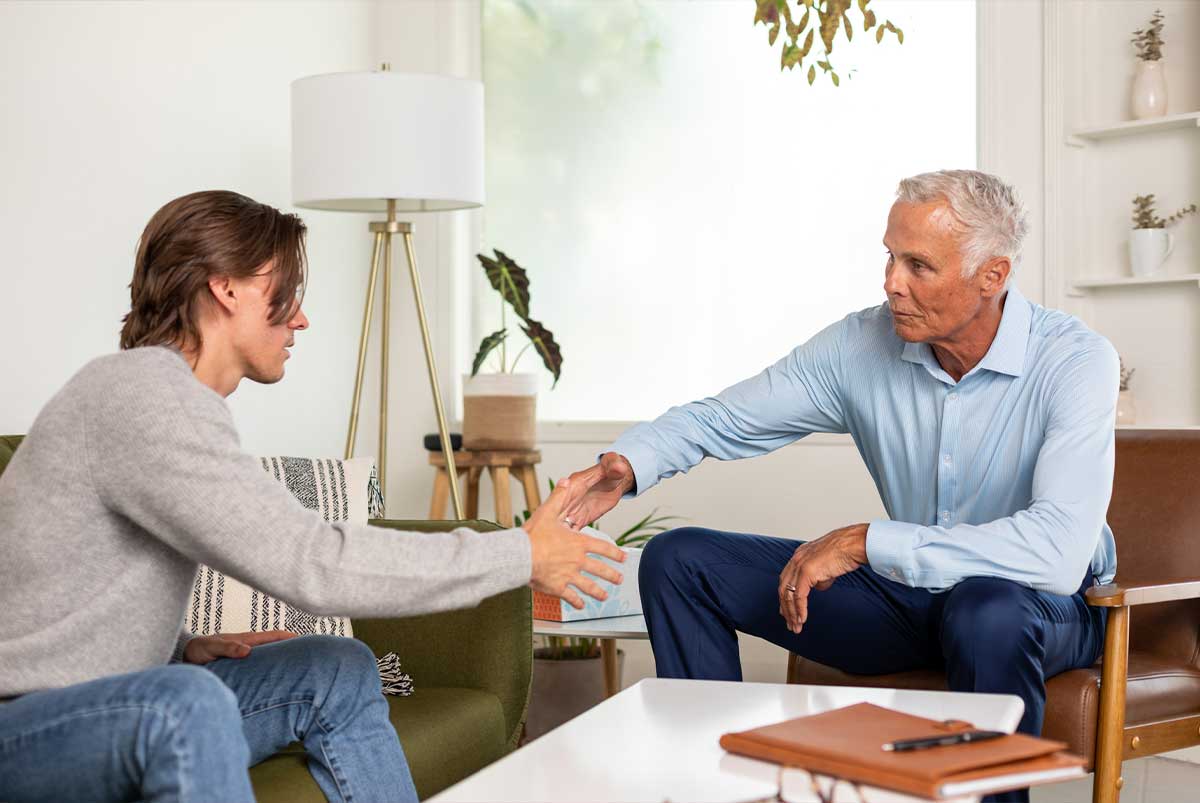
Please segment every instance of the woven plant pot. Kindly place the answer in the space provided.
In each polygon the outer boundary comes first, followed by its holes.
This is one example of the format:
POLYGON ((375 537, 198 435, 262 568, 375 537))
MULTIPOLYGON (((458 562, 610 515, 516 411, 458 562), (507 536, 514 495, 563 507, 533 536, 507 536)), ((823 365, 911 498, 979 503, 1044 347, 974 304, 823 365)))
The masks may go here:
POLYGON ((464 391, 463 448, 474 451, 499 450, 530 450, 536 447, 536 409, 537 375, 529 373, 513 374, 500 373, 464 377, 464 391))

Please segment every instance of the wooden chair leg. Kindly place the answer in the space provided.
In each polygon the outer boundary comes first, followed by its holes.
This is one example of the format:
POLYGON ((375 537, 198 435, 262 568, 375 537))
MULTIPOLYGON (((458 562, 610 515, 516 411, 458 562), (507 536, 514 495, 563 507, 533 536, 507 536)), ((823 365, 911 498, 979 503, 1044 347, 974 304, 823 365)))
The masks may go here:
POLYGON ((1093 803, 1118 803, 1123 782, 1121 774, 1123 752, 1129 635, 1129 607, 1114 607, 1109 609, 1102 669, 1099 708, 1099 716, 1093 784, 1093 803))
POLYGON ((489 467, 489 470, 493 485, 495 504, 495 513, 497 522, 505 527, 511 527, 513 523, 513 513, 512 509, 510 473, 509 468, 502 466, 489 467))
POLYGON ((479 506, 479 488, 482 469, 478 467, 471 467, 467 472, 465 507, 465 513, 468 519, 477 519, 479 506))
POLYGON ((429 516, 431 520, 439 520, 444 519, 449 495, 449 477, 446 468, 438 468, 435 475, 434 483, 431 500, 429 516))
POLYGON ((796 654, 788 652, 787 666, 786 683, 791 684, 798 683, 799 662, 796 654))
POLYGON ((518 468, 520 479, 523 487, 526 505, 531 512, 535 511, 541 504, 541 498, 537 478, 535 466, 531 465, 526 465, 518 468))

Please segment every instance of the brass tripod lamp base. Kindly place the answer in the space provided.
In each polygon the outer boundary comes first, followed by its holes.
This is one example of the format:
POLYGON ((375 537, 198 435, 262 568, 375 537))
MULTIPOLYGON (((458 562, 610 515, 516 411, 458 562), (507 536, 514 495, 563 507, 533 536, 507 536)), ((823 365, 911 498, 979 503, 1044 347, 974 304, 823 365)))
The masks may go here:
POLYGON ((390 198, 387 202, 387 221, 368 224, 374 238, 372 259, 357 360, 356 376, 345 453, 347 459, 353 456, 357 431, 368 342, 379 271, 381 253, 383 257, 383 273, 381 337, 381 372, 380 385, 378 470, 381 489, 386 489, 387 449, 387 422, 389 375, 389 346, 391 308, 392 237, 396 234, 402 234, 409 268, 414 298, 443 453, 446 458, 451 498, 456 517, 461 520, 465 515, 457 481, 457 472, 449 435, 419 278, 410 223, 396 221, 396 202, 390 198))

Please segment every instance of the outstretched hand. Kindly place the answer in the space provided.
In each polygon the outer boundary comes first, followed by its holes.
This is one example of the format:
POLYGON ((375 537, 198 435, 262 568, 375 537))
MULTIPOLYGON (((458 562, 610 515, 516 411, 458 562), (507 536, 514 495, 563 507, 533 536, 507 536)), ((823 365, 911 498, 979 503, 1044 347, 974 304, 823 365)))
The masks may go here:
POLYGON ((778 593, 780 605, 779 612, 785 619, 790 632, 799 634, 808 618, 808 599, 810 592, 827 590, 838 577, 853 571, 868 562, 866 551, 867 524, 856 524, 836 530, 798 547, 780 574, 778 593))
POLYGON ((564 504, 575 490, 574 482, 569 478, 559 481, 551 495, 530 517, 523 526, 529 536, 532 559, 532 574, 530 584, 533 589, 562 598, 579 610, 585 605, 576 590, 603 602, 608 594, 594 581, 582 573, 586 572, 615 584, 620 584, 624 578, 619 571, 590 555, 599 555, 622 563, 625 559, 624 551, 611 542, 576 532, 563 523, 564 504))
POLYGON ((237 633, 233 634, 225 633, 207 636, 197 636, 190 639, 185 646, 183 658, 186 663, 205 664, 219 658, 243 658, 249 655, 253 647, 293 638, 297 635, 288 631, 272 631, 237 633))
POLYGON ((616 506, 625 493, 633 489, 635 482, 635 476, 631 465, 625 457, 614 452, 603 454, 599 463, 570 475, 571 491, 564 504, 563 517, 568 526, 579 529, 597 520, 616 506))

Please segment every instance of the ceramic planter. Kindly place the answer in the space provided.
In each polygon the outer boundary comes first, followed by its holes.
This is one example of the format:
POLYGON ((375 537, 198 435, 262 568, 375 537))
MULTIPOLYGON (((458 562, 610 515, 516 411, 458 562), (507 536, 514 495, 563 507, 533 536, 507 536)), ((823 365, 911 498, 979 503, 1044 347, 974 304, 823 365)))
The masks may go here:
MULTIPOLYGON (((605 689, 603 664, 600 656, 578 659, 551 659, 543 656, 549 655, 549 648, 539 648, 534 651, 534 662, 530 703, 525 729, 525 741, 534 739, 593 707, 605 699, 605 689)), ((618 650, 618 683, 622 673, 625 653, 618 650)))
POLYGON ((1130 234, 1129 247, 1131 271, 1134 276, 1151 276, 1160 272, 1166 260, 1173 250, 1174 238, 1165 228, 1146 228, 1142 229, 1133 229, 1130 234))

